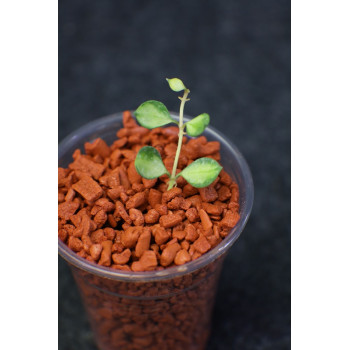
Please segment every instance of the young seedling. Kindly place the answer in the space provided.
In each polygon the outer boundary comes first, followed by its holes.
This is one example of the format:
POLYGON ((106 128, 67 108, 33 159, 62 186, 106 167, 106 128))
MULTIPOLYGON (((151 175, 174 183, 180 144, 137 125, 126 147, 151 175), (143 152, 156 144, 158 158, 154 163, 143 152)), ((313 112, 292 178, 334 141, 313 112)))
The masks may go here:
POLYGON ((218 176, 222 168, 215 160, 207 157, 199 158, 184 169, 180 173, 176 174, 177 167, 181 150, 183 137, 186 128, 186 134, 192 137, 200 136, 209 124, 210 118, 207 113, 201 114, 188 122, 184 123, 183 118, 184 105, 189 99, 187 98, 190 91, 179 78, 167 79, 171 89, 177 92, 184 91, 183 96, 178 98, 181 100, 179 115, 179 122, 171 117, 169 112, 165 105, 161 102, 152 100, 142 103, 135 112, 136 118, 140 125, 146 128, 151 129, 163 126, 172 123, 177 124, 179 128, 178 143, 173 166, 172 173, 167 170, 158 151, 154 147, 148 146, 141 148, 136 157, 135 162, 135 167, 138 173, 143 177, 147 179, 153 179, 161 176, 165 174, 169 175, 168 190, 176 186, 176 181, 179 176, 185 178, 188 183, 197 188, 205 187, 211 184, 218 176))

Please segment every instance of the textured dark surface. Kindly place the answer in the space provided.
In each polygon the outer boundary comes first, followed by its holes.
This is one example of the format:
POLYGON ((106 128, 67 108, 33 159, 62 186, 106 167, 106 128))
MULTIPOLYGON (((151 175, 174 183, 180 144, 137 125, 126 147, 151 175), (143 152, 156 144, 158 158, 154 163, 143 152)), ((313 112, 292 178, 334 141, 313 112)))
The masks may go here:
MULTIPOLYGON (((290 349, 290 2, 283 0, 257 1, 113 1, 61 0, 59 4, 59 139, 86 123, 98 117, 127 109, 133 109, 146 100, 155 99, 164 102, 170 110, 178 110, 179 102, 167 86, 165 77, 180 77, 191 90, 191 101, 185 105, 185 113, 194 116, 207 111, 211 116, 211 124, 231 138, 245 156, 251 168, 255 185, 255 202, 250 220, 240 239, 232 248, 226 261, 220 282, 213 320, 213 328, 208 350, 230 349, 243 350, 279 350, 290 349)), ((68 267, 59 259, 59 350, 96 350, 77 290, 68 267)))

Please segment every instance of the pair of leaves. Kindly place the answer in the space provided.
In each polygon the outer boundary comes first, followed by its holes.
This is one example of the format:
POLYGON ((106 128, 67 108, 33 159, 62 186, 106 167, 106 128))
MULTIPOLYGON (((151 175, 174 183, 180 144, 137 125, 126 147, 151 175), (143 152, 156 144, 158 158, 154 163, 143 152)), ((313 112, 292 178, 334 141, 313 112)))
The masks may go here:
MULTIPOLYGON (((214 159, 208 158, 199 158, 188 166, 177 175, 177 177, 181 176, 185 178, 188 183, 197 188, 205 187, 211 184, 218 176, 222 168, 214 159)), ((135 165, 136 169, 141 176, 147 179, 154 179, 166 174, 170 175, 164 165, 161 157, 158 151, 154 148, 150 146, 145 146, 139 151, 135 160, 135 165)))
MULTIPOLYGON (((152 100, 143 103, 139 106, 135 112, 135 116, 140 125, 146 128, 151 129, 163 126, 172 123, 178 124, 178 122, 170 116, 170 114, 168 110, 164 104, 158 101, 152 100)), ((207 113, 203 113, 185 124, 186 128, 186 133, 190 136, 196 137, 203 133, 206 127, 209 125, 210 119, 209 115, 207 113)))

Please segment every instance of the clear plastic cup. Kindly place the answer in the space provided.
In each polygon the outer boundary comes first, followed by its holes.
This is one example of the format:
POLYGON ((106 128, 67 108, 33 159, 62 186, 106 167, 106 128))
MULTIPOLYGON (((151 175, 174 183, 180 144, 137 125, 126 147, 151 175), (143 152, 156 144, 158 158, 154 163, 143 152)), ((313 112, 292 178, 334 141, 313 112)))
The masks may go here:
MULTIPOLYGON (((144 272, 131 272, 112 269, 91 263, 80 257, 58 239, 59 254, 68 262, 81 294, 99 350, 132 350, 136 349, 197 350, 205 349, 210 332, 210 320, 215 297, 217 284, 223 261, 229 249, 239 237, 246 224, 252 208, 254 193, 252 177, 248 165, 238 149, 219 132, 211 127, 207 127, 203 135, 210 141, 219 141, 221 145, 221 163, 225 169, 238 184, 240 193, 240 220, 223 241, 213 249, 197 259, 187 264, 158 271, 144 272)), ((60 167, 67 167, 71 161, 74 150, 78 148, 84 151, 84 142, 91 142, 99 136, 110 145, 115 139, 117 130, 122 128, 122 112, 92 121, 70 135, 59 144, 58 157, 60 167)), ((173 118, 178 118, 175 114, 171 113, 173 118)))

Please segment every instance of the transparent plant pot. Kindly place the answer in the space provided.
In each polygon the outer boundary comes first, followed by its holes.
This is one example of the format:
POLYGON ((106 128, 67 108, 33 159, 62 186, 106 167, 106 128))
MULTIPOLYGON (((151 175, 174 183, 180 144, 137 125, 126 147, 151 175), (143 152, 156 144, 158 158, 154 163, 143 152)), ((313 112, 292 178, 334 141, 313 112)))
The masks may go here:
MULTIPOLYGON (((252 177, 247 163, 237 148, 224 136, 212 127, 208 127, 203 134, 210 141, 219 141, 221 145, 221 163, 225 169, 238 184, 240 193, 240 220, 220 244, 199 258, 184 265, 173 267, 159 271, 143 272, 131 272, 113 269, 94 264, 80 257, 59 239, 58 244, 59 254, 68 262, 81 294, 98 347, 102 350, 164 349, 169 350, 204 350, 210 333, 210 320, 215 297, 217 284, 223 261, 229 249, 239 237, 246 224, 252 208, 254 193, 252 177)), ((92 121, 65 138, 59 145, 58 152, 59 167, 67 167, 71 161, 74 150, 78 148, 84 151, 84 142, 91 142, 99 136, 110 145, 115 139, 117 130, 122 128, 122 112, 92 121)), ((178 118, 173 112, 172 118, 178 118)))

